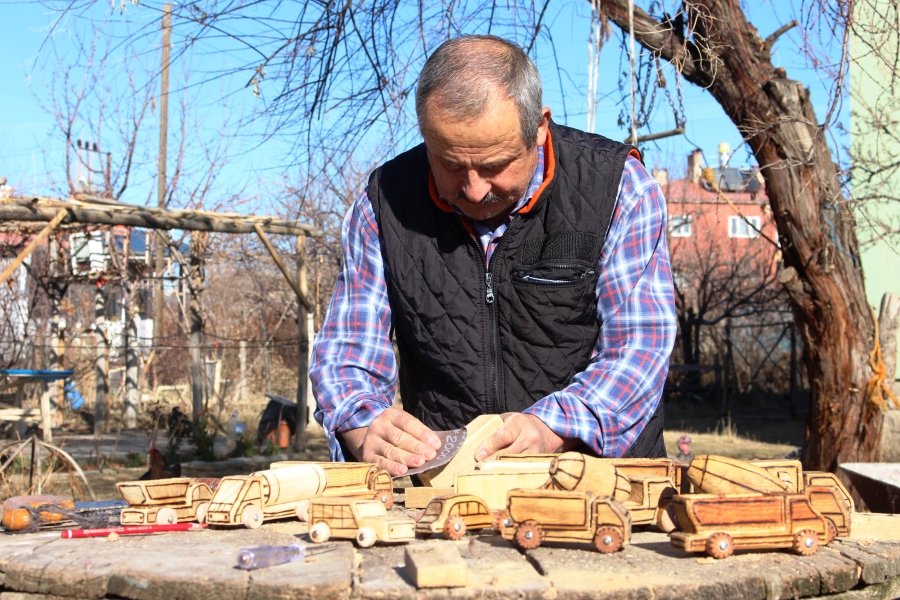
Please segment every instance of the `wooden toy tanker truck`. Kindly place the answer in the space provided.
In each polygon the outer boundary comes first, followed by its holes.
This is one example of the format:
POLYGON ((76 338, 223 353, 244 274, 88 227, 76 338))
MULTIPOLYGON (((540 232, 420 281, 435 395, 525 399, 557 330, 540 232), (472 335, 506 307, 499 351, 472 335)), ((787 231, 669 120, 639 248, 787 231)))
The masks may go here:
POLYGON ((589 491, 544 490, 513 490, 509 492, 506 510, 499 525, 500 534, 523 550, 533 549, 545 542, 590 542, 601 553, 613 553, 629 543, 631 535, 631 517, 626 508, 611 496, 597 496, 589 491))
POLYGON ((131 507, 121 510, 120 521, 122 525, 157 524, 169 524, 196 521, 200 523, 206 522, 207 509, 219 480, 213 479, 170 478, 157 480, 124 482, 117 484, 117 490, 131 507))
POLYGON ((265 520, 293 517, 308 520, 309 500, 320 497, 344 497, 377 500, 387 508, 393 505, 393 491, 391 478, 386 471, 368 463, 339 463, 286 462, 272 464, 270 469, 253 473, 247 476, 232 476, 223 478, 210 502, 207 514, 207 522, 212 525, 242 525, 254 529, 260 527, 265 520))
POLYGON ((810 501, 810 494, 831 494, 834 504, 841 504, 833 487, 809 487, 804 494, 779 493, 759 494, 695 494, 674 496, 671 506, 675 514, 676 530, 669 534, 672 546, 692 552, 705 552, 714 559, 728 558, 736 549, 790 548, 797 554, 808 556, 816 553, 819 547, 832 541, 835 531, 829 520, 813 508, 810 501))

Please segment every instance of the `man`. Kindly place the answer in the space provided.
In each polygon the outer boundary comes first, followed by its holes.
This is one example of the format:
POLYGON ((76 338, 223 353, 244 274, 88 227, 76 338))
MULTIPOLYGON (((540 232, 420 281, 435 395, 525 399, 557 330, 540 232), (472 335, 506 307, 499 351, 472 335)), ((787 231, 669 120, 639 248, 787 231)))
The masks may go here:
POLYGON ((688 464, 693 460, 693 456, 691 452, 690 445, 693 442, 689 435, 683 435, 678 438, 677 443, 679 450, 679 452, 674 459, 678 463, 688 464))
POLYGON ((310 373, 318 404, 316 416, 328 435, 332 458, 376 462, 396 477, 434 457, 440 443, 434 432, 462 427, 480 414, 500 413, 505 425, 475 452, 478 461, 500 452, 558 452, 575 448, 605 456, 665 456, 660 399, 675 334, 674 300, 666 241, 665 200, 631 147, 553 123, 549 108, 542 106, 542 88, 536 67, 520 48, 495 36, 469 36, 447 41, 428 59, 419 79, 415 105, 424 142, 373 171, 367 188, 348 211, 343 230, 344 260, 330 307, 315 343, 310 373), (391 406, 399 377, 390 339, 394 331, 400 357, 399 381, 403 410, 391 406))

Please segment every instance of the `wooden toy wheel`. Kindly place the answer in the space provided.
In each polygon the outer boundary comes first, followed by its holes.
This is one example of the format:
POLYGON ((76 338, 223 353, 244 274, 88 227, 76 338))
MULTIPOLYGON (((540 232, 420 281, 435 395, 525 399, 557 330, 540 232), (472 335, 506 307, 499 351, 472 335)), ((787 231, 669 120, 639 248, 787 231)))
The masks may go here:
POLYGON ((393 506, 394 502, 393 493, 391 490, 380 490, 374 495, 373 499, 381 502, 384 504, 385 508, 389 510, 393 506))
POLYGON ((800 531, 795 535, 793 540, 792 549, 796 554, 804 556, 810 556, 814 554, 818 551, 819 545, 818 535, 814 531, 806 529, 800 531))
POLYGON ((516 531, 514 539, 515 543, 521 548, 525 550, 535 549, 542 543, 543 535, 542 529, 539 523, 533 520, 528 520, 519 525, 516 531))
POLYGON ((327 542, 331 535, 330 527, 324 522, 318 522, 310 529, 309 534, 310 540, 315 543, 322 543, 327 542))
POLYGON ((309 510, 310 500, 301 500, 297 505, 295 510, 298 520, 302 522, 309 522, 309 510))
POLYGON ((733 541, 732 537, 728 534, 723 532, 718 532, 712 534, 706 541, 706 553, 714 559, 723 559, 732 555, 734 550, 733 541))
POLYGON ((505 510, 501 510, 494 513, 492 517, 492 527, 493 531, 497 533, 501 533, 505 526, 504 522, 507 518, 507 513, 505 510))
POLYGON ((201 502, 197 507, 195 511, 195 518, 197 522, 201 524, 206 523, 208 510, 209 506, 209 502, 201 502))
POLYGON ((464 519, 458 515, 451 515, 446 520, 443 527, 443 531, 444 535, 447 539, 456 540, 462 539, 465 535, 467 529, 464 519))
POLYGON ((676 515, 675 513, 673 503, 668 503, 657 508, 656 519, 656 523, 660 530, 666 533, 670 533, 678 528, 676 515))
POLYGON ((356 541, 359 547, 366 548, 373 546, 376 540, 376 535, 374 530, 368 527, 364 527, 359 529, 356 535, 356 541))
POLYGON ((263 515, 261 510, 256 506, 252 504, 246 506, 242 513, 242 522, 245 527, 252 529, 259 529, 263 523, 263 515))
POLYGON ((157 512, 156 519, 156 524, 176 524, 178 521, 177 513, 174 509, 166 507, 167 508, 162 508, 157 512))
POLYGON ((837 536, 837 529, 834 523, 830 518, 826 518, 826 526, 827 532, 825 545, 830 544, 837 536))
POLYGON ((622 533, 616 527, 606 526, 598 529, 594 538, 594 544, 598 551, 605 554, 613 553, 621 549, 623 541, 622 533))

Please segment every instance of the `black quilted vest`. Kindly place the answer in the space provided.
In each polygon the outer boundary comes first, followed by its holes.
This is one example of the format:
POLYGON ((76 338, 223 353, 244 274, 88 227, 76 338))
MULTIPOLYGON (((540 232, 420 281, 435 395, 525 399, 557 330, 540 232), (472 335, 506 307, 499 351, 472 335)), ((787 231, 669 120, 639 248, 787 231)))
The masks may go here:
POLYGON ((565 388, 575 374, 587 368, 599 331, 596 294, 599 257, 615 205, 625 160, 632 147, 599 136, 550 123, 552 151, 544 153, 548 180, 533 201, 513 219, 495 251, 487 272, 483 251, 457 214, 442 208, 432 199, 437 192, 429 187, 430 170, 424 143, 402 154, 372 172, 367 189, 378 224, 389 277, 389 297, 400 357, 400 389, 404 408, 434 430, 459 429, 480 414, 521 411, 552 392, 565 388))

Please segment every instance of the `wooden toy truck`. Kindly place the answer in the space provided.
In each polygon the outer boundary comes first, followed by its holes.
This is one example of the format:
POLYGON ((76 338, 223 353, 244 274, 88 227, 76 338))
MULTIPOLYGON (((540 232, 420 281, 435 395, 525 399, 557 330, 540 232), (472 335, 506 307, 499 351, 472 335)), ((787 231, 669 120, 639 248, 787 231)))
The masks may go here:
MULTIPOLYGON (((723 495, 706 494, 676 495, 672 502, 678 530, 669 534, 672 546, 692 552, 704 552, 716 559, 727 558, 736 549, 790 548, 797 554, 808 556, 816 553, 820 545, 828 544, 833 538, 833 530, 829 527, 828 520, 813 509, 807 494, 774 493, 770 494, 752 494, 723 495)), ((832 488, 814 487, 807 491, 833 494, 837 503, 836 494, 832 488)))
POLYGON ((254 529, 260 527, 264 520, 293 517, 304 520, 308 519, 309 502, 312 498, 335 496, 378 500, 387 509, 393 504, 392 482, 388 473, 374 465, 365 463, 332 463, 290 462, 286 463, 273 463, 272 468, 245 476, 224 477, 211 501, 207 514, 207 523, 215 525, 242 525, 254 529))
POLYGON ((213 495, 210 483, 215 486, 217 480, 200 480, 188 478, 172 478, 156 480, 117 483, 117 489, 130 507, 121 511, 120 521, 122 525, 156 524, 169 524, 195 521, 205 523, 209 503, 213 495))
POLYGON ((625 507, 609 495, 598 496, 591 492, 556 490, 511 490, 508 495, 507 507, 499 525, 501 535, 523 549, 533 549, 545 542, 590 542, 601 553, 612 553, 629 543, 631 534, 631 516, 625 507))
POLYGON ((359 547, 371 547, 376 541, 391 542, 409 542, 415 538, 415 521, 407 517, 388 515, 384 503, 376 500, 363 500, 344 498, 316 498, 310 504, 310 540, 315 543, 323 543, 332 538, 355 539, 359 547))

